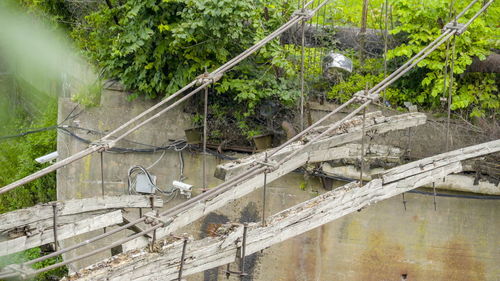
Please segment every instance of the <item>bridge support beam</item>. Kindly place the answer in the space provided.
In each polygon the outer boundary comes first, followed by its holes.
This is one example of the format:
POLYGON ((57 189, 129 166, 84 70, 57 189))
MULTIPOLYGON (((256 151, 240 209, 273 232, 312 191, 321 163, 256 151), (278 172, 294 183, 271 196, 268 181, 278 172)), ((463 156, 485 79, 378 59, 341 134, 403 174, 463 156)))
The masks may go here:
MULTIPOLYGON (((259 223, 249 224, 246 254, 251 254, 276 244, 378 202, 441 179, 452 173, 463 171, 461 161, 472 158, 500 151, 500 140, 498 140, 451 152, 454 155, 461 154, 455 161, 445 161, 450 157, 449 153, 442 154, 410 163, 384 172, 380 178, 373 180, 361 187, 356 183, 350 183, 283 211, 269 218, 264 228, 259 223), (410 167, 425 167, 408 175, 410 167), (429 163, 444 163, 434 165, 429 163)), ((178 258, 182 251, 182 241, 164 244, 159 253, 149 253, 143 250, 122 254, 92 266, 74 275, 70 280, 122 280, 142 278, 153 279, 173 280, 177 277, 179 262, 178 258)), ((210 237, 190 243, 186 251, 187 258, 184 262, 184 276, 192 274, 229 263, 234 261, 243 228, 227 225, 225 231, 221 230, 219 238, 210 237)))

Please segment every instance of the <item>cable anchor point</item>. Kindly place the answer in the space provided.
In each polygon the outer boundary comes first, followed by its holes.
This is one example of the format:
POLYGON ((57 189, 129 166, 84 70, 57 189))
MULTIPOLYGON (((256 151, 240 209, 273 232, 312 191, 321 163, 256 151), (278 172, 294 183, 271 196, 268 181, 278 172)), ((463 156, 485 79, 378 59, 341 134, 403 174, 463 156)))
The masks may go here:
POLYGON ((456 31, 455 35, 460 35, 465 31, 467 27, 465 24, 459 23, 455 21, 453 21, 448 23, 443 27, 442 32, 448 31, 446 30, 456 31))
POLYGON ((114 146, 115 144, 116 143, 112 140, 98 140, 91 143, 90 143, 89 147, 97 148, 97 152, 104 152, 108 150, 114 146))
POLYGON ((357 92, 352 96, 354 97, 356 102, 364 103, 368 101, 376 102, 379 98, 379 95, 377 94, 369 94, 369 91, 363 90, 357 92))
POLYGON ((303 21, 306 21, 311 19, 314 15, 315 14, 314 11, 307 9, 301 9, 297 11, 295 11, 292 15, 292 17, 297 16, 303 17, 303 21))
POLYGON ((205 84, 207 83, 211 83, 213 84, 222 78, 223 74, 224 73, 211 73, 205 72, 204 74, 200 75, 196 78, 196 84, 199 85, 205 84))

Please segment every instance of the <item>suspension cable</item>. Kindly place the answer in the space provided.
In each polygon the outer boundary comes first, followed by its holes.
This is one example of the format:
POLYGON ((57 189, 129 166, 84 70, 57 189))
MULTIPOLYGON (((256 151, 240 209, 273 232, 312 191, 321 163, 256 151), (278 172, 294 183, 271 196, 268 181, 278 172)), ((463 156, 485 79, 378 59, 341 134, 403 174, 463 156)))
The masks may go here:
MULTIPOLYGON (((121 135, 110 141, 108 140, 115 134, 121 131, 130 125, 159 107, 183 93, 185 91, 198 83, 199 79, 196 79, 166 99, 133 118, 96 142, 88 148, 55 163, 26 177, 7 185, 0 189, 0 195, 15 188, 23 185, 78 160, 97 151, 106 150, 114 146, 117 142, 136 130, 168 111, 196 93, 200 91, 203 87, 199 87, 195 90, 189 93, 181 99, 146 120, 135 126, 121 135)), ((209 75, 213 76, 221 75, 252 54, 270 41, 274 39, 289 29, 301 20, 308 17, 310 15, 297 13, 290 20, 275 31, 239 55, 223 65, 209 75)), ((206 86, 216 81, 212 80, 202 86, 206 86)))
MULTIPOLYGON (((378 93, 387 87, 417 64, 443 43, 450 37, 456 34, 457 30, 446 30, 444 33, 431 43, 430 47, 428 46, 408 62, 396 71, 400 70, 398 74, 388 76, 387 82, 376 84, 378 85, 368 91, 369 95, 364 103, 341 120, 333 124, 326 130, 312 139, 300 149, 295 151, 277 163, 275 167, 278 167, 311 145, 316 141, 325 136, 337 128, 346 121, 351 118, 378 98, 378 93), (416 56, 421 56, 418 60, 416 56)), ((186 201, 173 208, 164 211, 159 215, 162 217, 168 216, 170 218, 192 207, 192 205, 214 197, 233 187, 233 186, 265 171, 268 168, 264 166, 256 166, 251 169, 208 191, 186 201)), ((36 274, 65 265, 119 245, 134 239, 164 226, 163 224, 158 224, 132 236, 123 239, 104 247, 95 250, 89 253, 35 271, 36 274)), ((143 217, 106 233, 67 248, 22 264, 23 265, 29 265, 58 255, 103 238, 143 221, 147 217, 143 217)), ((349 101, 319 120, 291 139, 272 151, 268 156, 272 156, 293 141, 297 140, 332 115, 348 105, 358 100, 358 97, 353 97, 349 101)), ((490 0, 481 10, 477 12, 471 20, 464 26, 463 30, 489 6, 495 0, 490 0)), ((154 116, 161 114, 167 110, 164 110, 154 116)), ((302 19, 299 15, 297 23, 302 19)), ((468 9, 473 5, 470 5, 466 8, 468 9)), ((7 278, 4 276, 0 276, 0 278, 7 278)), ((242 56, 243 59, 248 56, 242 56)), ((69 158, 60 161, 63 162, 69 158)), ((168 107, 171 108, 174 104, 168 107)), ((0 193, 3 193, 1 188, 0 193)))

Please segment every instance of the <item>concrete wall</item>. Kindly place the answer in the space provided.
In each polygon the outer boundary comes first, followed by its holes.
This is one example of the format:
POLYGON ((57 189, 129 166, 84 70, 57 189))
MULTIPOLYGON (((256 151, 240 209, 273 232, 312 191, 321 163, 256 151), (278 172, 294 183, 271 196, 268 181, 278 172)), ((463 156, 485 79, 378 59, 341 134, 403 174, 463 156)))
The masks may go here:
MULTIPOLYGON (((268 249, 248 259, 247 270, 251 275, 243 280, 401 280, 404 273, 409 280, 499 280, 500 272, 498 265, 500 258, 500 201, 438 197, 435 212, 432 197, 418 194, 406 194, 407 210, 405 211, 401 198, 392 198, 268 249)), ((108 89, 102 93, 101 107, 88 109, 69 123, 82 127, 102 131, 109 131, 153 104, 153 101, 137 100, 131 103, 127 102, 124 92, 108 89)), ((95 154, 58 171, 58 199, 81 198, 101 195, 99 154, 95 154)), ((293 173, 269 184, 266 214, 273 214, 324 192, 317 178, 293 173)), ((197 238, 206 237, 220 224, 230 221, 259 221, 262 210, 262 190, 257 190, 244 198, 231 203, 215 213, 211 214, 179 232, 189 232, 197 238)), ((105 194, 122 194, 126 191, 127 170, 134 165, 149 166, 161 157, 161 152, 145 154, 122 154, 104 153, 105 194)), ((126 139, 157 146, 165 144, 168 139, 184 138, 183 130, 191 126, 190 116, 177 108, 126 139)), ((178 179, 180 170, 179 153, 168 151, 150 171, 158 177, 158 187, 165 188, 178 179)), ((194 195, 201 192, 201 175, 202 155, 184 150, 184 173, 187 177, 184 181, 195 186, 194 195)), ((62 158, 87 146, 66 134, 59 134, 58 150, 62 158)), ((226 280, 222 268, 191 276, 186 280, 226 280)), ((208 155, 209 186, 213 187, 221 182, 212 176, 215 166, 222 161, 208 155)), ((61 121, 76 105, 66 99, 60 99, 60 117, 61 121)), ((77 135, 90 139, 97 139, 99 135, 79 130, 77 135)), ((130 147, 145 147, 129 142, 122 142, 117 146, 130 147)), ((172 207, 186 199, 178 197, 165 207, 172 207)), ((92 259, 72 265, 74 269, 90 264, 92 259)), ((99 232, 83 235, 76 240, 80 241, 99 232)), ((65 247, 75 241, 64 241, 65 247)), ((114 236, 104 244, 118 238, 114 236)), ((334 187, 343 184, 335 181, 334 187)), ((76 255, 71 252, 65 258, 76 255)), ((103 254, 100 258, 107 256, 109 252, 103 254)))

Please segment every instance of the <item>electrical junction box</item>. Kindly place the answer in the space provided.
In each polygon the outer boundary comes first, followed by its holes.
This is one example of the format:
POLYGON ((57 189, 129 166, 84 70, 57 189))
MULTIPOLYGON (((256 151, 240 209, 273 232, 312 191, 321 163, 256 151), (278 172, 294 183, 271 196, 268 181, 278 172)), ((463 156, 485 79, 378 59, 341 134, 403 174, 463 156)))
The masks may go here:
POLYGON ((135 188, 136 192, 140 193, 153 194, 155 193, 156 185, 156 176, 151 175, 151 178, 153 182, 153 185, 150 181, 147 175, 145 174, 138 174, 136 178, 136 183, 135 188))

